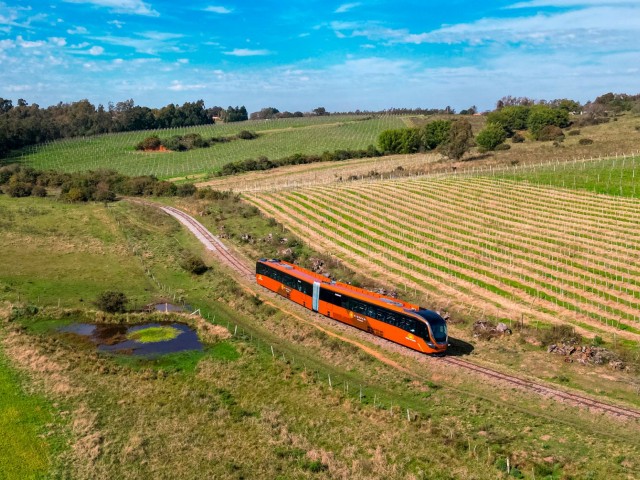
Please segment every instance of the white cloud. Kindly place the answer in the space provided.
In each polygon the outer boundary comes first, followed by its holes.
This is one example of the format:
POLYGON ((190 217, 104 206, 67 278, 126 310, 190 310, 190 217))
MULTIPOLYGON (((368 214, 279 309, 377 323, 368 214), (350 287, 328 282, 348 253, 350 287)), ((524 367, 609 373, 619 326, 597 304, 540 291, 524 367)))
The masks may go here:
POLYGON ((24 40, 22 36, 18 36, 16 40, 16 43, 20 46, 24 48, 35 48, 44 46, 48 43, 44 41, 30 41, 24 40))
MULTIPOLYGON (((466 43, 477 45, 487 42, 503 43, 526 43, 534 45, 561 46, 575 46, 594 45, 629 48, 640 35, 640 5, 630 6, 615 6, 589 7, 570 11, 539 13, 534 15, 511 18, 484 18, 473 22, 448 25, 425 33, 412 33, 405 29, 392 29, 375 22, 332 22, 331 27, 338 37, 363 37, 392 44, 422 44, 426 43, 439 44, 451 44, 466 43)), ((549 0, 544 3, 562 3, 563 0, 549 0)))
POLYGON ((86 34, 89 32, 88 31, 85 27, 79 26, 67 30, 67 33, 72 35, 79 34, 86 34))
POLYGON ((176 80, 174 80, 171 85, 167 89, 174 91, 188 91, 199 90, 204 89, 209 87, 205 84, 201 83, 191 84, 186 84, 176 80))
POLYGON ((114 20, 112 21, 107 22, 108 24, 116 26, 119 29, 121 29, 125 24, 126 23, 118 20, 114 20))
POLYGON ((635 6, 638 4, 636 0, 530 0, 517 3, 506 7, 508 9, 532 8, 545 7, 555 7, 560 8, 569 7, 608 6, 635 6))
POLYGON ((233 12, 234 11, 230 9, 223 6, 209 6, 205 8, 204 7, 203 11, 220 14, 229 14, 233 12))
POLYGON ((58 47, 62 47, 66 45, 67 43, 65 38, 57 37, 49 37, 48 39, 49 43, 54 45, 58 47))
POLYGON ((100 46, 94 46, 88 50, 88 53, 93 56, 98 56, 104 53, 104 48, 100 46))
POLYGON ((253 56, 263 56, 271 54, 270 50, 260 49, 240 49, 236 48, 236 49, 226 52, 222 52, 226 55, 242 57, 253 56))
POLYGON ((113 45, 133 48, 137 52, 151 55, 155 55, 161 52, 178 52, 181 50, 175 45, 175 41, 183 37, 183 35, 164 32, 156 32, 152 31, 137 33, 138 37, 120 37, 111 35, 96 37, 91 37, 95 40, 113 45))
POLYGON ((357 2, 355 3, 346 3, 339 6, 334 12, 335 13, 345 13, 351 10, 360 6, 361 6, 361 3, 357 2))
POLYGON ((91 4, 96 6, 109 8, 113 12, 118 13, 156 17, 160 15, 157 11, 152 9, 150 5, 140 0, 62 0, 68 3, 87 4, 91 4))

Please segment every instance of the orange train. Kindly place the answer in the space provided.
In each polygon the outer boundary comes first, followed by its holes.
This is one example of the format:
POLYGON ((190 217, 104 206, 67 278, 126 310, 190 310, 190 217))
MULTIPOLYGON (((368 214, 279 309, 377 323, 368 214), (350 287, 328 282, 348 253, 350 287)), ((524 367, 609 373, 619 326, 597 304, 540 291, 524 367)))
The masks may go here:
POLYGON ((429 354, 444 354, 448 345, 447 325, 443 318, 437 313, 409 303, 336 281, 287 262, 276 259, 259 259, 256 265, 256 279, 258 284, 281 295, 302 306, 331 318, 418 351, 429 354))

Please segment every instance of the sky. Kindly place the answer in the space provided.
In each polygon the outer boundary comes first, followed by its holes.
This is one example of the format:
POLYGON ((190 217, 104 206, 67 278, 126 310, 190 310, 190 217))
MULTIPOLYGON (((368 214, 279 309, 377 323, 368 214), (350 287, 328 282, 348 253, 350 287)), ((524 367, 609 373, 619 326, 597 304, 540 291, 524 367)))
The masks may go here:
POLYGON ((343 1, 135 0, 0 0, 0 96, 15 101, 19 98, 43 106, 86 99, 97 105, 132 99, 139 105, 154 107, 203 99, 207 106, 245 105, 249 112, 272 106, 282 111, 308 111, 323 105, 328 111, 377 110, 396 107, 465 109, 475 104, 480 110, 492 109, 498 99, 506 95, 544 99, 569 98, 585 102, 607 92, 640 94, 640 0, 401 0, 343 1))

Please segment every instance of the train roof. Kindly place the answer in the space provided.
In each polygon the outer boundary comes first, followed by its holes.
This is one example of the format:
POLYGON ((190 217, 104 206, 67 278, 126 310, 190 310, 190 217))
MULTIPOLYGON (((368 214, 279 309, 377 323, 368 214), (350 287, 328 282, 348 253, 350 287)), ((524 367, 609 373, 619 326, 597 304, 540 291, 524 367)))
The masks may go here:
POLYGON ((340 293, 344 293, 359 299, 379 304, 389 309, 404 313, 414 313, 425 311, 420 306, 395 298, 354 286, 346 283, 335 281, 323 275, 311 271, 294 264, 278 259, 260 259, 260 261, 309 283, 318 282, 329 289, 340 293))

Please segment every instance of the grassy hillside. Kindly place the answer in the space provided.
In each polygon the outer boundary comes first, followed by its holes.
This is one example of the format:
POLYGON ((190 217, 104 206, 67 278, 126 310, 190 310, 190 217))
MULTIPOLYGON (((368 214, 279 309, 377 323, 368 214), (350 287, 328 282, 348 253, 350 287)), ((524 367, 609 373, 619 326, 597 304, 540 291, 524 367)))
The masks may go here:
MULTIPOLYGON (((74 277, 74 249, 64 250, 65 245, 90 245, 95 254, 82 259, 85 270, 99 272, 95 281, 106 289, 129 276, 120 287, 141 301, 178 296, 200 309, 206 319, 237 333, 227 340, 205 335, 206 350, 194 359, 177 358, 163 363, 131 363, 96 354, 89 345, 56 333, 53 327, 61 322, 92 319, 96 314, 58 308, 55 296, 36 295, 47 290, 44 284, 32 286, 20 278, 25 258, 9 256, 5 264, 3 298, 28 300, 41 308, 38 314, 18 313, 13 322, 0 324, 2 345, 11 367, 27 377, 29 395, 42 394, 57 407, 52 424, 71 429, 67 450, 56 458, 63 463, 52 476, 79 478, 366 478, 506 478, 507 458, 513 475, 526 478, 631 478, 639 473, 636 427, 495 384, 479 382, 475 376, 447 369, 442 363, 403 356, 376 346, 360 335, 307 318, 289 304, 260 292, 260 298, 234 282, 212 262, 212 270, 199 277, 186 274, 178 262, 183 250, 205 255, 198 243, 173 220, 151 209, 120 203, 106 210, 102 205, 67 206, 38 199, 12 200, 0 195, 4 223, 0 234, 3 244, 15 237, 45 240, 52 234, 41 226, 42 216, 20 214, 27 209, 46 209, 48 219, 60 229, 50 249, 40 249, 40 274, 52 289, 57 284, 56 271, 74 277), (361 343, 399 365, 393 366, 330 334, 361 343), (70 266, 58 259, 68 257, 70 266)), ((257 238, 278 227, 249 209, 237 218, 219 204, 183 204, 187 209, 210 212, 205 223, 222 222, 238 232, 253 222, 257 238)), ((67 293, 61 297, 61 307, 79 305, 75 294, 67 293)), ((100 285, 84 288, 80 282, 76 288, 89 297, 100 285)), ((141 318, 125 315, 108 321, 140 322, 141 318)), ((57 429, 50 438, 67 441, 57 429)), ((259 249, 262 241, 244 247, 259 249)))
POLYGON ((363 149, 372 144, 376 144, 379 133, 386 129, 406 126, 402 118, 389 116, 373 118, 352 116, 328 116, 296 119, 284 119, 265 121, 252 121, 166 130, 133 132, 64 140, 34 147, 13 158, 39 169, 53 169, 67 172, 105 168, 113 169, 128 175, 141 175, 152 174, 162 178, 168 178, 216 171, 223 165, 230 162, 263 156, 276 159, 297 153, 314 154, 341 149, 363 149), (185 152, 139 152, 134 147, 147 136, 157 135, 163 138, 190 133, 198 133, 207 138, 235 135, 242 130, 248 130, 261 134, 257 139, 216 144, 209 148, 192 150, 185 152))

